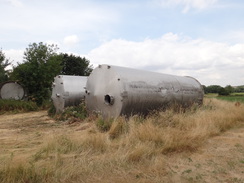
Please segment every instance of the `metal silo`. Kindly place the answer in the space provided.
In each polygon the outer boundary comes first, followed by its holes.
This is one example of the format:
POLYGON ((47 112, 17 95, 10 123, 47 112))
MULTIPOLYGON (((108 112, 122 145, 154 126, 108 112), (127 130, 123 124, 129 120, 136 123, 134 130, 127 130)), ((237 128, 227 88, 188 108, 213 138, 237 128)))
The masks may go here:
POLYGON ((151 110, 166 107, 172 104, 179 104, 183 106, 187 106, 193 103, 197 103, 201 104, 203 100, 203 90, 201 84, 195 79, 191 77, 184 77, 152 72, 139 70, 128 68, 109 65, 99 65, 90 75, 87 81, 86 88, 86 105, 88 110, 100 113, 106 118, 114 118, 123 115, 127 116, 135 114, 146 114, 151 110))
POLYGON ((15 81, 10 81, 6 82, 2 84, 1 83, 0 90, 0 98, 3 99, 9 99, 20 100, 24 99, 26 93, 25 90, 21 84, 15 81))
POLYGON ((52 95, 51 97, 54 105, 56 109, 56 112, 63 112, 64 108, 70 106, 75 106, 80 104, 83 99, 84 101, 85 95, 85 91, 84 87, 86 86, 87 78, 86 76, 77 76, 63 75, 59 75, 54 78, 54 81, 52 87, 52 95))

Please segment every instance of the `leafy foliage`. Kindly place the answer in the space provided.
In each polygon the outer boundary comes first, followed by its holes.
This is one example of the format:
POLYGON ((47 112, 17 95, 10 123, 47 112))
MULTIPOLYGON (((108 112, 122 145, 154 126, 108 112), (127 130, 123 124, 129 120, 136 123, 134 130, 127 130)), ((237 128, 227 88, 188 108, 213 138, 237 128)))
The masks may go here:
POLYGON ((204 87, 204 92, 207 93, 218 93, 219 91, 222 87, 218 85, 209 85, 211 86, 204 87))
POLYGON ((62 59, 60 55, 59 57, 56 53, 58 49, 56 45, 46 45, 41 42, 38 44, 34 43, 29 45, 29 46, 24 53, 24 64, 18 64, 18 66, 14 68, 11 77, 16 80, 18 80, 27 88, 29 96, 31 100, 36 102, 38 105, 42 105, 43 102, 50 97, 51 84, 55 76, 60 73, 61 69, 61 65, 62 59))
POLYGON ((204 92, 205 94, 210 93, 218 93, 220 95, 229 95, 234 92, 234 88, 230 85, 225 86, 227 87, 222 87, 218 85, 211 85, 209 86, 203 86, 204 92))
POLYGON ((242 86, 237 86, 234 90, 234 92, 244 92, 244 85, 240 85, 242 86))
POLYGON ((92 69, 92 66, 89 66, 90 63, 91 62, 84 57, 83 58, 79 56, 65 54, 61 53, 60 55, 62 58, 62 69, 61 74, 66 75, 72 75, 83 76, 87 76, 91 73, 92 69))
POLYGON ((221 87, 218 93, 220 95, 224 95, 225 96, 230 94, 229 91, 228 92, 225 88, 221 87))
POLYGON ((0 83, 3 82, 4 82, 8 80, 8 71, 5 70, 7 66, 11 65, 10 64, 9 59, 6 59, 5 55, 2 51, 1 49, 0 52, 0 83))
POLYGON ((234 88, 230 85, 228 85, 224 88, 226 91, 227 95, 228 95, 234 92, 234 88))

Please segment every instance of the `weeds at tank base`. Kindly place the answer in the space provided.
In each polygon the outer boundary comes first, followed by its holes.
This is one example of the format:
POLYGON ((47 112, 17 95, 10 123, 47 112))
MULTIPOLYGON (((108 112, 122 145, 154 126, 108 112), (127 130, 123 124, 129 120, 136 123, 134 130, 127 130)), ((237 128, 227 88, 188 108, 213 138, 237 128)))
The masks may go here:
POLYGON ((51 105, 48 111, 48 115, 58 121, 67 121, 67 119, 70 123, 78 121, 81 121, 87 118, 88 117, 88 113, 86 109, 86 107, 84 103, 79 104, 81 105, 75 106, 66 107, 62 113, 56 113, 56 109, 55 109, 54 105, 51 105))
MULTIPOLYGON (((39 145, 26 152, 25 156, 11 151, 11 144, 8 158, 2 156, 0 159, 5 161, 0 166, 0 182, 107 182, 174 182, 170 177, 177 174, 177 170, 181 167, 176 168, 169 166, 168 159, 176 154, 186 153, 188 152, 193 153, 207 141, 210 137, 215 136, 231 128, 243 125, 244 121, 244 105, 236 106, 231 102, 222 101, 215 99, 206 99, 201 107, 195 108, 182 112, 175 112, 172 108, 162 112, 159 111, 144 118, 138 116, 134 116, 127 119, 120 117, 112 121, 109 128, 107 126, 104 131, 100 130, 96 123, 105 123, 98 117, 94 118, 89 127, 83 128, 84 126, 73 128, 67 125, 59 129, 53 129, 47 134, 38 136, 40 143, 39 145)), ((202 174, 192 175, 196 168, 192 168, 185 167, 179 174, 179 182, 198 182, 200 178, 204 181, 205 176, 202 174)), ((240 165, 234 161, 227 163, 227 167, 223 167, 223 172, 227 172, 228 168, 234 165, 236 167, 240 165)), ((218 173, 219 166, 212 166, 213 170, 217 173, 208 175, 214 176, 218 173)), ((239 145, 237 149, 243 151, 243 147, 239 145)), ((201 169, 202 165, 197 164, 198 169, 201 169)))
POLYGON ((108 129, 110 129, 112 124, 114 120, 112 119, 103 119, 100 115, 96 121, 96 125, 98 129, 102 132, 106 132, 110 130, 108 129))

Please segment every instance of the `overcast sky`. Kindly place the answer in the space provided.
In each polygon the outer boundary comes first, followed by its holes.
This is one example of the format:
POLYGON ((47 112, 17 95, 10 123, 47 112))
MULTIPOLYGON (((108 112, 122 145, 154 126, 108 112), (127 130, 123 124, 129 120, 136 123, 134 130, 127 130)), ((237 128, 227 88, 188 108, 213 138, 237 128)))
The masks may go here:
POLYGON ((23 61, 23 53, 29 44, 43 42, 49 44, 54 43, 58 45, 60 52, 69 53, 86 57, 95 68, 99 64, 109 64, 183 76, 191 76, 197 79, 206 86, 215 84, 223 86, 230 85, 244 85, 244 0, 238 0, 78 0, 0 0, 0 47, 5 54, 15 64, 23 61))

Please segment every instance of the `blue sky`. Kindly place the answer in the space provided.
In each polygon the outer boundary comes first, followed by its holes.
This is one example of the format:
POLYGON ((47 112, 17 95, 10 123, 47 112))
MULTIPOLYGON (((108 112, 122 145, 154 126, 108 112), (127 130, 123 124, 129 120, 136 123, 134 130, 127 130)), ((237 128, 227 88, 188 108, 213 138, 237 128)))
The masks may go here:
POLYGON ((88 58, 95 68, 99 64, 110 64, 147 70, 169 74, 182 75, 188 75, 196 78, 204 85, 218 84, 222 86, 231 85, 244 85, 244 0, 238 0, 118 0, 82 0, 78 1, 72 0, 0 0, 0 47, 8 58, 13 61, 13 65, 22 61, 23 53, 30 43, 37 42, 43 42, 49 44, 57 44, 60 52, 71 53, 88 58))

